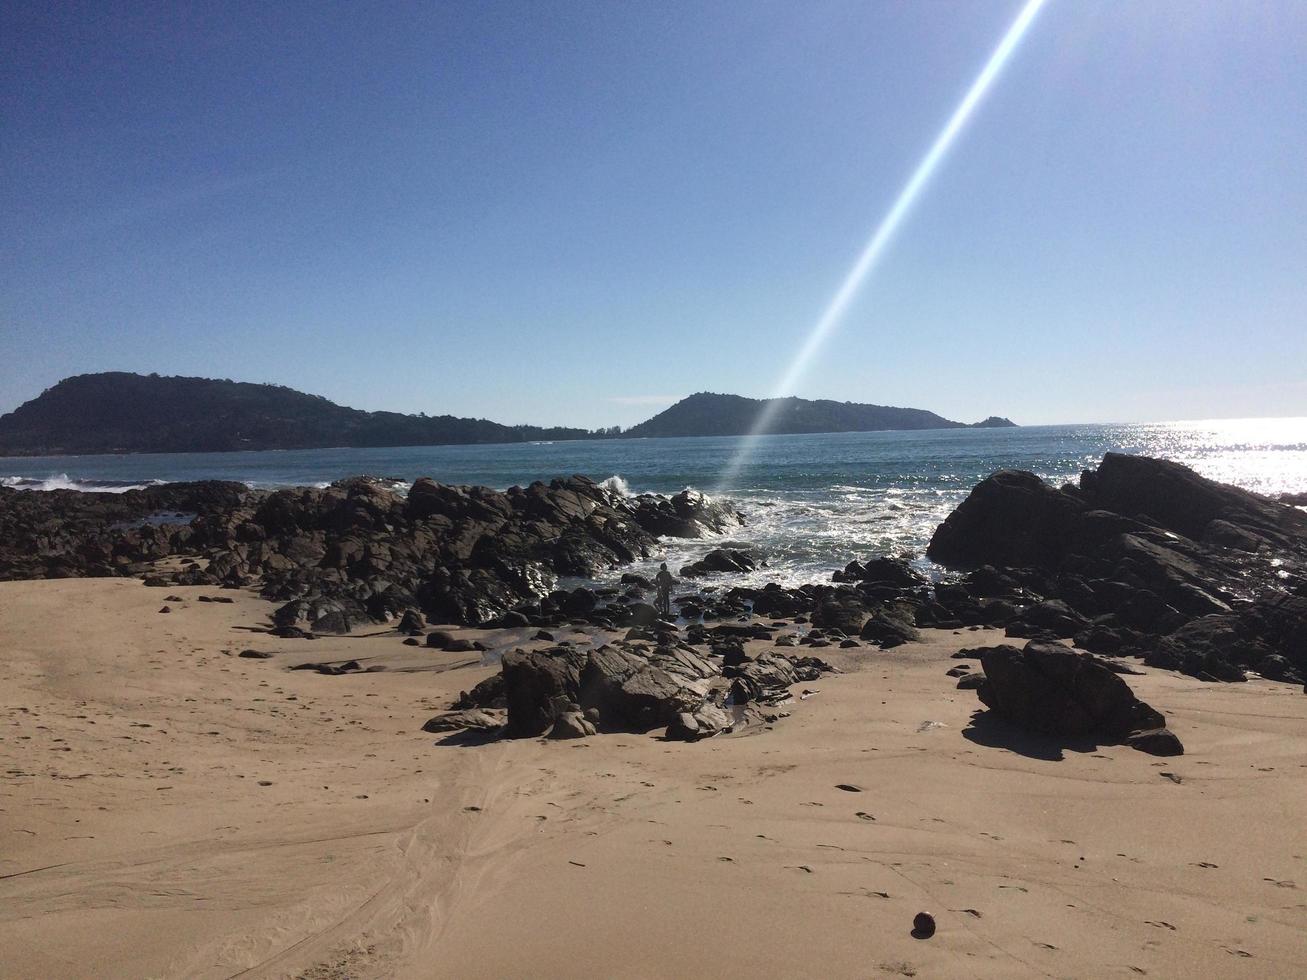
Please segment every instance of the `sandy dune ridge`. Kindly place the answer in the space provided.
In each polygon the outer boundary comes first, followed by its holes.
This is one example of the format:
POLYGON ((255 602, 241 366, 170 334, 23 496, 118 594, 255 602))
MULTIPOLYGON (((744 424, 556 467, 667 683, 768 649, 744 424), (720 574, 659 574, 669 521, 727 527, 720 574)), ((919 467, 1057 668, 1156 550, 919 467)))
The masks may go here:
POLYGON ((252 630, 272 608, 252 595, 229 591, 233 604, 198 602, 213 589, 169 589, 185 599, 160 615, 164 592, 127 579, 0 583, 0 644, 6 673, 0 703, 0 974, 6 977, 855 976, 1301 976, 1307 969, 1307 831, 1304 827, 1307 698, 1288 684, 1215 685, 1155 670, 1128 680, 1139 695, 1166 714, 1188 754, 1164 761, 1118 746, 1058 745, 973 718, 979 702, 944 675, 958 646, 998 641, 999 633, 926 631, 926 640, 890 651, 850 650, 836 661, 849 672, 826 679, 775 728, 685 745, 649 735, 608 735, 572 742, 451 743, 419 731, 424 721, 493 670, 478 657, 403 646, 395 632, 377 629, 342 638, 282 641, 252 630), (386 671, 335 677, 284 669, 292 663, 353 658, 386 671), (908 935, 914 913, 934 913, 940 931, 924 942, 908 935), (246 647, 273 653, 269 660, 237 657, 246 647))

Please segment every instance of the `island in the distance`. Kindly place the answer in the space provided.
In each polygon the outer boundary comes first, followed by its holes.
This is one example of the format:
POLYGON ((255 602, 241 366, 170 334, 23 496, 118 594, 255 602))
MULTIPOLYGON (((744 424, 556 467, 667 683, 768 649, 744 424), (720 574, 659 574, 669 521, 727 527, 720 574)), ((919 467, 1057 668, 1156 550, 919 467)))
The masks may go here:
MULTIPOLYGON (((617 426, 594 430, 502 424, 482 419, 361 411, 279 385, 105 371, 67 378, 0 418, 0 456, 157 452, 213 452, 251 450, 513 443, 547 440, 739 435, 752 432, 766 402, 726 394, 700 393, 687 397, 656 416, 625 431, 617 426)), ((786 397, 763 431, 774 434, 963 428, 970 427, 924 410, 786 397)), ((1010 420, 991 416, 975 427, 1013 426, 1010 420)))

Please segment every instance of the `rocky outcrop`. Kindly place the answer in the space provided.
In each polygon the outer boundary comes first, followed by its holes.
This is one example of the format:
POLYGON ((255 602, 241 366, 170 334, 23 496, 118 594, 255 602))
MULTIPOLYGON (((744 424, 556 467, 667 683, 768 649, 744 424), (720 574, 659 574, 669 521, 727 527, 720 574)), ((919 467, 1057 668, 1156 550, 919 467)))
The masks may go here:
POLYGON ((1307 514, 1289 505, 1204 478, 1177 463, 1109 452, 1097 470, 1083 472, 1078 486, 1053 487, 1029 473, 1002 470, 983 481, 934 533, 927 554, 940 564, 971 570, 959 583, 936 586, 935 602, 917 611, 921 625, 1001 625, 1011 637, 1072 638, 1094 652, 1124 654, 1209 680, 1242 680, 1248 670, 1295 683, 1307 673, 1307 514))
MULTIPOLYGON (((174 484, 121 494, 0 490, 0 578, 150 574, 152 561, 184 554, 194 560, 181 571, 159 576, 159 584, 260 585, 264 596, 282 604, 273 618, 283 634, 343 632, 365 622, 387 621, 408 614, 408 632, 416 631, 419 611, 429 621, 480 625, 518 612, 522 621, 548 625, 564 612, 549 597, 559 575, 591 577, 649 554, 659 533, 697 537, 741 524, 743 518, 728 504, 689 490, 670 498, 630 498, 582 476, 498 492, 484 487, 449 486, 420 478, 404 496, 382 481, 356 477, 325 487, 256 492, 236 483, 174 484)), ((638 619, 639 612, 626 609, 613 613, 638 619)))
POLYGON ((924 575, 912 568, 908 561, 894 557, 877 557, 864 562, 852 561, 841 571, 834 573, 833 582, 862 582, 894 589, 914 589, 927 585, 928 581, 924 575))
MULTIPOLYGON (((1079 737, 1085 736, 1112 743, 1124 742, 1144 732, 1155 732, 1165 728, 1165 716, 1137 698, 1121 678, 1095 658, 1059 644, 1031 641, 1022 649, 1007 645, 979 649, 985 680, 975 689, 982 703, 1000 717, 1020 727, 1048 735, 1079 737)), ((1148 738, 1136 737, 1134 745, 1146 751, 1162 745, 1164 736, 1154 735, 1148 738)))
POLYGON ((167 556, 193 554, 224 541, 223 516, 239 512, 249 493, 245 485, 220 481, 205 481, 193 483, 178 483, 114 493, 86 493, 69 490, 39 491, 0 487, 0 580, 146 575, 151 563, 167 556))
POLYGON ((744 525, 743 516, 726 502, 713 499, 694 489, 685 489, 669 498, 650 494, 639 495, 634 500, 634 518, 641 528, 653 535, 684 538, 699 538, 711 533, 723 533, 744 525))
POLYGON ((815 658, 791 658, 771 652, 748 658, 739 647, 706 654, 683 642, 671 642, 653 647, 624 641, 583 652, 564 644, 542 651, 514 651, 503 656, 502 687, 508 710, 507 734, 515 738, 548 734, 562 718, 579 712, 600 731, 642 732, 665 726, 671 739, 692 740, 717 733, 721 726, 726 679, 738 679, 749 687, 754 702, 773 703, 788 697, 789 685, 818 676, 831 668, 815 658))
POLYGON ((683 566, 680 570, 680 576, 688 578, 694 578, 710 573, 741 573, 754 570, 757 566, 756 560, 748 552, 724 549, 715 549, 696 562, 683 566))

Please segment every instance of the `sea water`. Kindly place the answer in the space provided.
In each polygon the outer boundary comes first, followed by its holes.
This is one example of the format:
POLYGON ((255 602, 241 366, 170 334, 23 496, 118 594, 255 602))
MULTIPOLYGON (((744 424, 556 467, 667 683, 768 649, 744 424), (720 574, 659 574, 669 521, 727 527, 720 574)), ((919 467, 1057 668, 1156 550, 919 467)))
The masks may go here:
MULTIPOLYGON (((773 436, 762 438, 726 493, 745 513, 749 523, 730 535, 697 542, 668 541, 653 561, 634 570, 647 572, 663 559, 676 569, 714 547, 748 547, 768 563, 753 576, 731 577, 732 584, 829 580, 830 573, 854 558, 896 553, 921 558, 933 530, 981 478, 1002 467, 1029 470, 1054 483, 1074 480, 1108 451, 1140 453, 1178 460, 1204 475, 1266 494, 1307 493, 1307 418, 1116 425, 1078 425, 773 436)), ((424 475, 446 483, 477 484, 500 489, 580 473, 631 494, 714 487, 741 440, 736 437, 582 441, 494 445, 26 458, 0 458, 0 484, 22 487, 121 490, 154 482, 209 479, 237 480, 256 487, 321 486, 348 475, 369 474, 407 482, 424 475)))

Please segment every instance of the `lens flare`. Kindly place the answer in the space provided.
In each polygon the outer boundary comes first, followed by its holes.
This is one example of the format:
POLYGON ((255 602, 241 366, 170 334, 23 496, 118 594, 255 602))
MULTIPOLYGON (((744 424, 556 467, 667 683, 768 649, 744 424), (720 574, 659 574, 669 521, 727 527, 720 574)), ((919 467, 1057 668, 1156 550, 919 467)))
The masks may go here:
POLYGON ((975 109, 1000 73, 1046 0, 1028 0, 1017 16, 877 227, 811 331, 769 400, 765 403, 753 427, 724 469, 717 488, 718 492, 729 488, 754 451, 758 440, 770 427, 783 404, 782 398, 794 389, 807 371, 813 358, 843 317, 888 244, 975 109))

